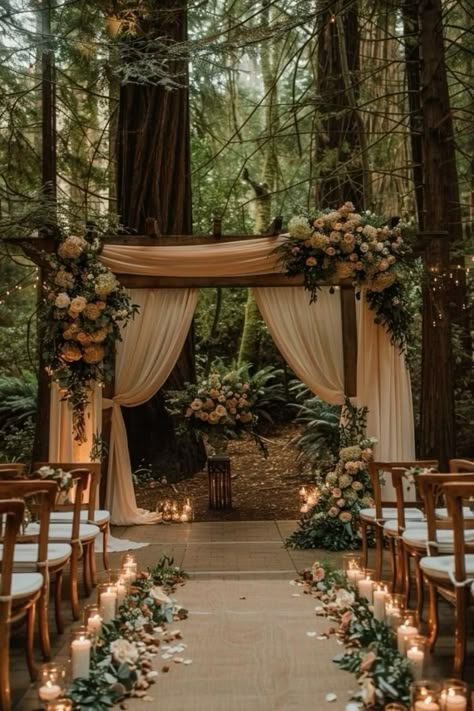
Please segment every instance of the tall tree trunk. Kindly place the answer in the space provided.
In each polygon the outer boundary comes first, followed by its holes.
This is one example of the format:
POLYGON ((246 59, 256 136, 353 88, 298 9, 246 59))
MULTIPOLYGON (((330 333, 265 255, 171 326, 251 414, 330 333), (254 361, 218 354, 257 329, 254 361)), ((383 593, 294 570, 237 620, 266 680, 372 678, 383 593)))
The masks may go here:
POLYGON ((359 33, 357 3, 341 0, 337 3, 325 1, 320 6, 317 53, 317 91, 320 104, 319 109, 321 116, 316 143, 315 162, 316 192, 316 204, 320 207, 337 207, 345 201, 352 201, 359 209, 370 199, 364 186, 363 154, 361 148, 362 129, 355 104, 357 93, 351 78, 359 69, 359 33))
POLYGON ((432 237, 425 253, 426 276, 423 298, 422 376, 421 399, 421 455, 425 458, 437 456, 443 469, 455 452, 455 425, 451 340, 451 319, 449 307, 449 273, 450 263, 449 240, 458 237, 461 229, 461 219, 452 122, 444 56, 444 47, 441 0, 420 0, 419 7, 420 41, 422 62, 421 71, 423 131, 424 198, 424 228, 426 232, 447 231, 447 236, 432 237))
MULTIPOLYGON (((190 234, 192 230, 187 66, 177 62, 170 68, 178 77, 180 88, 170 91, 163 86, 131 83, 123 84, 120 90, 117 149, 117 191, 118 211, 125 226, 143 234, 145 230, 145 220, 150 217, 157 219, 159 229, 162 234, 190 234)), ((184 446, 178 442, 161 393, 157 394, 141 407, 123 409, 128 429, 132 465, 137 466, 143 459, 165 474, 180 476, 192 474, 203 465, 203 458, 189 442, 184 446)), ((185 41, 187 34, 185 3, 178 0, 160 0, 152 16, 143 21, 137 16, 139 33, 151 39, 167 37, 170 42, 185 41)), ((187 381, 195 380, 193 335, 191 330, 180 357, 164 388, 178 389, 187 381)))

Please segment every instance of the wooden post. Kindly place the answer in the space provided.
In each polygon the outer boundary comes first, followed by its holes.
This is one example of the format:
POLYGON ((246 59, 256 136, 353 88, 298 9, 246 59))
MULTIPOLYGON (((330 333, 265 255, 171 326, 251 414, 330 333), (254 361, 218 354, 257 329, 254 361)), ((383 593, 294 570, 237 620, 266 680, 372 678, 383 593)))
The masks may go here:
POLYGON ((341 288, 340 291, 342 326, 343 354, 344 388, 344 392, 347 397, 355 397, 357 394, 357 360, 358 356, 357 337, 357 327, 354 289, 347 289, 341 288))

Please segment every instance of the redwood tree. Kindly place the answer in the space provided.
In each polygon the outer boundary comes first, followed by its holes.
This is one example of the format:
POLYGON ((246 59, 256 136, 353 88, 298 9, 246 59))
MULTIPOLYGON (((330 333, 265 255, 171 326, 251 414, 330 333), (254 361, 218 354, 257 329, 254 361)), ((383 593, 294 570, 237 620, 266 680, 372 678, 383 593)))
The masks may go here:
MULTIPOLYGON (((117 135, 117 197, 119 218, 128 229, 144 234, 146 218, 156 218, 160 234, 188 234, 192 232, 187 66, 185 60, 169 63, 168 70, 174 85, 172 90, 150 77, 144 82, 123 83, 120 89, 117 135)), ((149 402, 136 408, 124 408, 133 466, 139 464, 141 459, 156 466, 165 474, 175 467, 182 474, 189 474, 199 469, 203 462, 202 455, 189 441, 187 446, 178 445, 171 420, 165 408, 162 393, 157 393, 149 402)), ((134 30, 129 39, 125 38, 134 54, 154 51, 153 43, 157 38, 170 44, 185 41, 187 36, 186 4, 178 0, 160 0, 149 4, 147 10, 142 15, 139 6, 136 11, 134 30)), ((191 331, 178 361, 164 388, 178 389, 187 381, 195 380, 193 337, 191 331)))

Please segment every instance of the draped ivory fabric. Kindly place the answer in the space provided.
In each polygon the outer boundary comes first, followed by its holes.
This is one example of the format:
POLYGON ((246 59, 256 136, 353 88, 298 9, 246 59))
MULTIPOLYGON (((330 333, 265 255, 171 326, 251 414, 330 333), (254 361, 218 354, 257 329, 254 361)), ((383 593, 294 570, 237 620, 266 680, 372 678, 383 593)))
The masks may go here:
POLYGON ((329 294, 329 287, 324 287, 319 291, 316 303, 310 304, 308 294, 302 287, 270 287, 252 289, 256 302, 275 344, 286 361, 298 377, 311 391, 322 399, 333 404, 344 404, 343 354, 341 306, 339 289, 333 294, 329 294))
POLYGON ((117 344, 117 351, 115 375, 115 397, 111 400, 103 399, 103 408, 113 407, 112 420, 106 507, 111 513, 112 524, 121 525, 155 523, 156 514, 137 508, 131 472, 131 467, 126 430, 120 406, 136 406, 147 402, 161 387, 170 373, 182 349, 191 324, 197 300, 196 290, 167 289, 157 290, 136 289, 131 291, 132 302, 140 306, 139 314, 122 331, 123 340, 117 344))
POLYGON ((105 245, 101 254, 101 261, 115 273, 178 277, 195 276, 211 277, 216 276, 236 276, 278 273, 284 271, 277 263, 277 256, 273 253, 275 249, 284 240, 282 235, 248 240, 201 245, 142 247, 111 245, 105 245))
MULTIPOLYGON (((376 460, 381 461, 410 461, 415 459, 414 421, 410 377, 405 361, 405 357, 390 341, 390 336, 384 328, 374 323, 374 312, 370 310, 362 294, 359 307, 358 329, 357 398, 358 406, 368 406, 367 431, 368 435, 376 437, 378 442, 374 449, 376 460)), ((394 499, 394 493, 390 482, 386 481, 382 488, 382 495, 385 500, 394 499)))
POLYGON ((85 411, 85 440, 80 444, 73 439, 73 425, 72 410, 67 401, 61 399, 60 389, 56 383, 51 382, 49 448, 48 457, 50 462, 76 462, 81 463, 90 462, 94 435, 100 434, 102 427, 101 388, 94 386, 90 398, 90 402, 85 411))

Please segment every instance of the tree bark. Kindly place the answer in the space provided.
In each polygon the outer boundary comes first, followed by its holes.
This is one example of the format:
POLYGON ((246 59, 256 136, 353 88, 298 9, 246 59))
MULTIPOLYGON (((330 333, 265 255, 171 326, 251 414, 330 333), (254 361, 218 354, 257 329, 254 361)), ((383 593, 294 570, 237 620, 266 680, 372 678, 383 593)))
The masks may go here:
POLYGON ((361 210, 369 196, 365 195, 361 145, 361 127, 357 117, 354 102, 357 97, 357 92, 352 81, 353 74, 359 70, 359 33, 357 4, 343 0, 336 4, 325 1, 320 8, 317 53, 317 89, 321 119, 317 128, 315 157, 316 203, 317 207, 337 207, 346 201, 351 201, 361 210))
POLYGON ((456 238, 461 228, 461 218, 452 121, 445 63, 441 0, 421 0, 419 6, 421 58, 422 118, 423 122, 424 210, 423 219, 425 232, 446 231, 446 237, 440 236, 431 239, 425 251, 426 278, 423 293, 421 416, 421 457, 426 458, 438 457, 442 468, 446 467, 449 458, 455 456, 455 420, 453 386, 453 368, 451 348, 451 319, 449 307, 449 282, 450 250, 449 241, 456 238))
MULTIPOLYGON (((125 226, 140 233, 145 232, 146 218, 156 218, 161 234, 190 234, 192 230, 187 66, 176 61, 170 68, 178 76, 180 87, 171 91, 160 85, 126 83, 120 88, 117 148, 117 191, 118 211, 125 226)), ((191 445, 184 447, 177 440, 171 420, 165 408, 163 396, 160 391, 147 403, 137 408, 123 408, 129 434, 129 443, 132 465, 136 467, 143 460, 162 473, 178 477, 189 475, 200 469, 203 463, 202 453, 191 445)), ((153 15, 140 25, 141 35, 150 38, 165 37, 171 42, 182 42, 187 38, 186 5, 178 0, 160 0, 153 15)), ((195 381, 193 333, 191 329, 183 350, 164 388, 179 389, 186 381, 195 381)))

